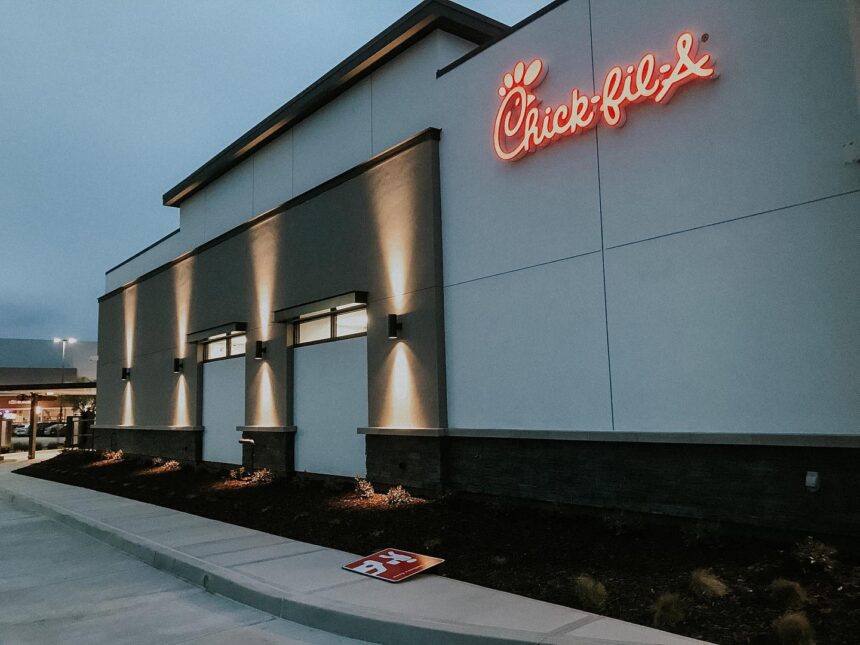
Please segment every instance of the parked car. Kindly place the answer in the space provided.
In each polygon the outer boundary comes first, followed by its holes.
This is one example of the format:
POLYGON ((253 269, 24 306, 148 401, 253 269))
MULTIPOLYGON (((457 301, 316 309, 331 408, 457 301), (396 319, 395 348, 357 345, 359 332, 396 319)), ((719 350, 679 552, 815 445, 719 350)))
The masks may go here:
POLYGON ((37 428, 37 434, 41 436, 54 437, 65 435, 65 425, 61 423, 50 423, 43 428, 41 423, 37 428))
POLYGON ((13 428, 12 432, 14 436, 29 436, 29 425, 18 425, 13 428))

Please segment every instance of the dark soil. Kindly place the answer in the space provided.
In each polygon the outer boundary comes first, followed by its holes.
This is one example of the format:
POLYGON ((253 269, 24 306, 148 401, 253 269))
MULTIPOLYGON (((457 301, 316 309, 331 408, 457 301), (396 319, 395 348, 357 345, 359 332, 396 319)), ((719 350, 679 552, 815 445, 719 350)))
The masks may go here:
POLYGON ((438 574, 563 605, 589 609, 575 594, 574 579, 586 573, 605 585, 609 600, 599 613, 645 625, 653 625, 653 604, 663 592, 679 593, 685 618, 668 631, 723 644, 778 644, 772 622, 786 612, 771 596, 768 587, 775 578, 786 578, 801 584, 809 597, 803 608, 815 630, 817 644, 860 644, 860 540, 746 531, 693 521, 676 521, 623 513, 598 514, 582 508, 527 506, 500 499, 453 496, 389 506, 383 494, 363 499, 341 481, 293 477, 268 483, 237 481, 226 474, 191 468, 176 469, 128 460, 112 463, 91 452, 69 452, 16 472, 119 495, 299 540, 366 555, 384 547, 395 547, 445 558, 446 562, 435 570, 438 574), (728 593, 721 597, 705 598, 691 591, 691 572, 707 568, 727 585, 728 593))

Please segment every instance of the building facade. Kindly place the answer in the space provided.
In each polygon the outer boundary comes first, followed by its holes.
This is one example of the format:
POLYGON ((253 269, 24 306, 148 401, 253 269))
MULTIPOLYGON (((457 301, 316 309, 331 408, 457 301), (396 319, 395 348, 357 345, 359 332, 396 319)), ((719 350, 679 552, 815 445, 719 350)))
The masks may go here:
POLYGON ((253 438, 255 466, 352 477, 428 490, 450 490, 802 528, 860 532, 860 163, 860 7, 856 0, 779 3, 574 0, 555 2, 512 28, 443 0, 427 0, 164 195, 164 204, 180 208, 180 229, 107 273, 106 293, 100 300, 97 444, 141 454, 227 464, 247 463, 252 449, 237 439, 253 438))

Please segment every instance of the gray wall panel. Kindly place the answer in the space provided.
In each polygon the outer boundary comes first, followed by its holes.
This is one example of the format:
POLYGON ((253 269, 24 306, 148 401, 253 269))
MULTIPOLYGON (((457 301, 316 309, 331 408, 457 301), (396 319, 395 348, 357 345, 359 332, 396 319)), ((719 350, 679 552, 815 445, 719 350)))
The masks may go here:
POLYGON ((833 433, 857 432, 860 417, 858 321, 860 317, 860 192, 855 194, 608 251, 606 256, 609 333, 612 364, 616 430, 632 430, 833 433))
POLYGON ((611 430, 601 259, 599 252, 590 255, 445 288, 445 301, 449 426, 461 428, 523 428, 597 430, 611 430))

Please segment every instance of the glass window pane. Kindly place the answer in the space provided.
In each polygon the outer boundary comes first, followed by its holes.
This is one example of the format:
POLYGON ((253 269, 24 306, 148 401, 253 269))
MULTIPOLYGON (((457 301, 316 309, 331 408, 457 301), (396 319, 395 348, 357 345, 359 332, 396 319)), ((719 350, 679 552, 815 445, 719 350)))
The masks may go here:
POLYGON ((246 352, 246 344, 247 340, 246 335, 242 334, 240 335, 233 336, 229 338, 230 344, 230 352, 231 356, 241 355, 246 352))
POLYGON ((345 313, 338 314, 336 320, 336 335, 339 337, 367 332, 367 309, 361 309, 345 313))
POLYGON ((226 357, 227 353, 227 340, 220 340, 206 344, 206 360, 209 360, 226 357))
POLYGON ((299 323, 298 343, 305 343, 329 339, 331 338, 331 321, 329 316, 299 323))

